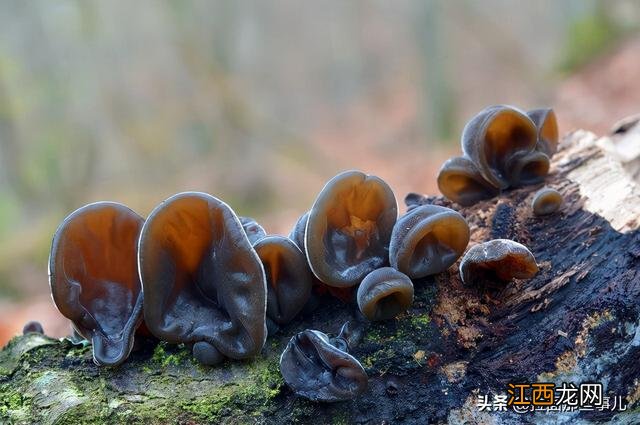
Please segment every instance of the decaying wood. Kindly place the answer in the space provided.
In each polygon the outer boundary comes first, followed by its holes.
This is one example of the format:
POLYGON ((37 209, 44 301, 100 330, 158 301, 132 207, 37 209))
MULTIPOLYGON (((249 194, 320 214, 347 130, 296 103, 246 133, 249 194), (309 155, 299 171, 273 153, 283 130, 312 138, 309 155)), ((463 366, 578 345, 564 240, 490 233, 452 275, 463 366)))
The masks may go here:
MULTIPOLYGON (((537 186, 508 191, 495 199, 459 210, 471 224, 472 244, 495 238, 510 238, 529 246, 540 266, 540 273, 532 280, 515 282, 500 290, 464 288, 455 265, 448 272, 416 283, 416 300, 411 310, 394 321, 370 324, 357 316, 355 306, 327 299, 316 312, 296 321, 268 340, 261 358, 246 362, 229 362, 211 369, 196 365, 185 347, 143 345, 118 369, 99 369, 91 362, 90 349, 33 334, 15 339, 0 353, 0 422, 15 423, 347 423, 572 423, 606 421, 640 424, 640 190, 632 176, 640 162, 640 156, 622 158, 615 149, 626 130, 606 139, 581 131, 567 135, 554 159, 547 184, 563 193, 566 203, 559 213, 541 218, 532 215, 530 203, 537 186), (354 401, 332 404, 312 403, 295 397, 283 383, 277 368, 278 357, 291 334, 308 327, 335 333, 346 320, 354 321, 362 332, 362 340, 352 353, 361 360, 371 378, 368 392, 354 401), (491 392, 505 394, 508 382, 604 382, 606 394, 622 395, 629 406, 626 412, 596 411, 568 414, 525 414, 479 411, 476 406, 477 395, 491 392)), ((435 196, 424 201, 450 206, 448 202, 435 196)))

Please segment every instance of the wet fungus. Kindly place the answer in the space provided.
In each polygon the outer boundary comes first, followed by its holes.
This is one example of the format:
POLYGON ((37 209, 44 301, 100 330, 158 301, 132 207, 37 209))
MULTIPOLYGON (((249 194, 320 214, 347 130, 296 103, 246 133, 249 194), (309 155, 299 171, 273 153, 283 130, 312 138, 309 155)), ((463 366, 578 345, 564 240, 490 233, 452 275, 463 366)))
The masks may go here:
POLYGON ((413 279, 439 273, 447 269, 462 255, 468 244, 470 236, 470 231, 467 222, 458 212, 445 207, 433 205, 425 205, 414 208, 399 218, 393 229, 389 251, 390 265, 413 279))
POLYGON ((357 303, 360 310, 365 317, 372 321, 377 321, 390 319, 407 310, 411 305, 413 301, 414 289, 413 284, 410 278, 404 274, 390 267, 385 267, 376 270, 367 275, 359 286, 357 293, 357 303))
POLYGON ((528 111, 527 114, 535 124, 538 132, 537 139, 537 145, 536 149, 544 153, 550 158, 557 150, 559 135, 557 119, 553 109, 549 108, 542 108, 528 111))
POLYGON ((238 217, 246 234, 251 244, 255 244, 257 241, 266 236, 266 232, 264 228, 254 219, 249 217, 238 217))
POLYGON ((267 317, 281 325, 290 322, 302 309, 311 296, 312 280, 312 275, 304 255, 294 242, 283 236, 268 236, 259 240, 254 247, 264 267, 267 284, 267 317))
POLYGON ((78 209, 65 219, 54 234, 49 261, 49 279, 53 299, 60 312, 73 322, 74 329, 92 343, 95 364, 113 366, 123 362, 128 356, 133 346, 135 332, 142 320, 143 297, 136 263, 138 238, 144 221, 142 217, 123 205, 110 202, 97 202, 78 209))
POLYGON ((386 264, 388 260, 388 247, 392 229, 397 217, 397 206, 395 197, 389 186, 381 179, 375 176, 370 176, 358 171, 346 171, 332 178, 324 187, 315 201, 309 215, 305 233, 305 249, 309 264, 315 276, 327 285, 338 287, 349 287, 357 285, 368 273, 386 264))
POLYGON ((463 155, 449 159, 440 169, 437 180, 438 186, 443 195, 463 206, 469 206, 481 200, 488 199, 495 196, 502 190, 512 187, 535 184, 543 181, 549 170, 550 165, 549 158, 556 150, 558 138, 557 122, 552 109, 534 110, 526 113, 514 107, 505 105, 496 105, 484 109, 470 120, 463 129, 461 140, 463 155))
POLYGON ((539 216, 551 214, 559 210, 563 202, 563 197, 557 190, 545 187, 536 192, 532 201, 532 209, 535 215, 539 216))
POLYGON ((25 335, 29 333, 33 333, 44 334, 44 331, 42 326, 40 322, 36 321, 29 321, 24 325, 23 330, 23 335, 25 335))
POLYGON ((260 352, 266 338, 266 281, 263 267, 237 216, 227 204, 208 194, 196 192, 186 192, 172 196, 155 208, 145 223, 141 233, 139 245, 139 271, 145 295, 144 314, 147 327, 159 339, 172 343, 193 344, 193 354, 202 364, 215 364, 225 358, 240 359, 253 356, 260 352))
POLYGON ((467 285, 485 284, 490 287, 494 286, 501 287, 504 283, 514 279, 526 279, 534 277, 539 270, 534 256, 524 245, 508 239, 496 239, 476 245, 469 249, 462 259, 460 266, 460 275, 463 282, 467 285))
POLYGON ((326 334, 316 330, 306 330, 293 336, 287 345, 280 358, 280 370, 285 382, 298 395, 313 401, 334 402, 353 399, 366 390, 368 383, 368 376, 359 361, 347 352, 349 345, 347 340, 343 338, 331 338, 326 334))

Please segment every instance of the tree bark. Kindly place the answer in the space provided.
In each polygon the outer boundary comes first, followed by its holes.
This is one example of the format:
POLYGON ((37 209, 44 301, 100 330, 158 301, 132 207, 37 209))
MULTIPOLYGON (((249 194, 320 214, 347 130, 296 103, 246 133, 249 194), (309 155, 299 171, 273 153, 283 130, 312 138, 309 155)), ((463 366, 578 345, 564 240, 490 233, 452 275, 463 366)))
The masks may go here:
POLYGON ((512 282, 500 290, 463 287, 456 265, 443 274, 417 281, 413 308, 395 320, 369 324, 358 314, 356 306, 325 298, 320 307, 269 338, 261 356, 251 361, 229 362, 210 368, 197 365, 186 347, 144 343, 121 368, 99 368, 91 361, 91 349, 36 334, 16 337, 0 353, 0 423, 292 423, 539 423, 640 422, 640 191, 629 170, 637 170, 639 158, 622 158, 615 151, 615 138, 598 138, 582 130, 566 136, 555 157, 546 184, 560 191, 566 201, 560 212, 544 217, 533 216, 530 205, 534 192, 543 185, 506 191, 496 198, 461 210, 440 197, 424 198, 428 202, 454 207, 465 216, 471 227, 471 245, 496 238, 510 238, 530 247, 541 269, 532 280, 512 282), (291 335, 308 327, 334 333, 349 319, 362 333, 362 340, 351 353, 361 361, 370 376, 368 392, 353 401, 332 404, 314 403, 296 397, 283 382, 278 369, 278 358, 291 335), (629 408, 624 412, 600 411, 565 413, 526 413, 480 411, 476 404, 480 395, 489 393, 506 394, 508 383, 539 382, 603 382, 606 395, 620 395, 629 408))

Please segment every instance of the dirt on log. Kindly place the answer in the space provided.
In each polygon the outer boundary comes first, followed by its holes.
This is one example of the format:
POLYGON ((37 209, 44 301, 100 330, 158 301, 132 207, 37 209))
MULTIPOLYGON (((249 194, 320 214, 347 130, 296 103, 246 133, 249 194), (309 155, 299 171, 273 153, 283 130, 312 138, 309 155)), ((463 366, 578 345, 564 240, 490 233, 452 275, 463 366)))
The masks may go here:
POLYGON ((448 272, 417 282, 413 308, 395 320, 369 324, 358 315, 356 306, 327 298, 315 312, 299 319, 268 340, 261 356, 250 361, 227 362, 217 367, 203 367, 194 362, 187 347, 148 343, 133 352, 126 364, 114 369, 96 367, 91 360, 91 349, 36 334, 16 337, 0 352, 0 423, 22 424, 135 423, 329 423, 403 424, 446 423, 472 424, 553 423, 640 423, 640 191, 629 170, 637 170, 637 158, 623 158, 615 151, 616 139, 625 137, 626 130, 601 140, 582 130, 566 136, 554 159, 546 184, 560 191, 566 201, 560 212, 546 217, 533 216, 530 205, 534 192, 543 185, 507 191, 494 199, 461 209, 436 196, 423 201, 457 208, 467 219, 472 230, 471 245, 495 238, 511 238, 532 249, 541 270, 532 280, 514 282, 499 290, 467 288, 461 284, 456 263, 448 272), (352 321, 362 333, 362 340, 352 352, 362 363, 370 376, 368 392, 353 401, 332 404, 314 403, 296 397, 283 382, 278 369, 278 357, 292 334, 307 328, 336 333, 345 321, 352 321), (489 393, 506 394, 508 383, 579 382, 603 382, 606 395, 621 395, 628 408, 623 412, 600 410, 566 413, 525 413, 479 411, 478 396, 489 393))

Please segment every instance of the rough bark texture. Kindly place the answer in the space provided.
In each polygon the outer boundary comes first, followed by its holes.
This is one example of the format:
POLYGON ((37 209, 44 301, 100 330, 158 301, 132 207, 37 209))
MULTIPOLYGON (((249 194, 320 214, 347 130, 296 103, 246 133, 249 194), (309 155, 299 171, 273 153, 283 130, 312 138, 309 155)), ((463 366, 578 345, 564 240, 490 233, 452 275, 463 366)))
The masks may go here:
MULTIPOLYGON (((15 338, 0 354, 0 423, 470 423, 573 423, 605 421, 640 424, 640 192, 628 170, 637 170, 636 158, 620 159, 610 138, 597 140, 591 133, 577 132, 566 137, 546 183, 562 192, 566 202, 560 213, 541 218, 532 215, 530 203, 537 186, 508 191, 494 199, 460 210, 471 224, 472 244, 495 238, 510 238, 529 246, 540 266, 540 273, 533 280, 513 282, 500 291, 462 287, 456 265, 447 272, 416 283, 415 305, 398 319, 380 323, 366 323, 356 312, 356 306, 328 299, 312 314, 301 318, 268 340, 262 356, 249 362, 227 362, 211 369, 197 365, 186 348, 163 344, 141 347, 118 369, 97 368, 91 361, 91 349, 33 334, 15 338), (292 334, 308 327, 335 333, 347 319, 356 322, 362 332, 362 341, 352 352, 363 363, 370 377, 369 391, 354 401, 331 404, 312 403, 295 397, 283 383, 278 370, 278 356, 292 334), (479 412, 475 405, 477 393, 506 393, 507 382, 604 382, 606 393, 625 396, 630 408, 614 417, 614 412, 521 415, 479 412)), ((453 206, 441 198, 431 198, 424 201, 453 206)))

